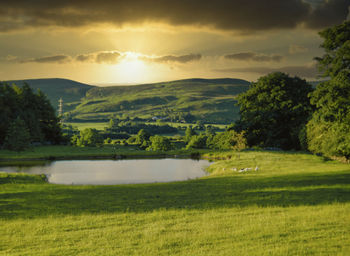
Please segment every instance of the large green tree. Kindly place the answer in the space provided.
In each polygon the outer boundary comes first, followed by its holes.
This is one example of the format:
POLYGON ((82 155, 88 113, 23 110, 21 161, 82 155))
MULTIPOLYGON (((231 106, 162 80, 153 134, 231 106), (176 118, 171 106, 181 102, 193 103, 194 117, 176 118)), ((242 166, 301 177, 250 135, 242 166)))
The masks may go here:
POLYGON ((317 108, 307 126, 307 135, 308 147, 312 152, 319 153, 329 156, 341 156, 350 159, 350 21, 347 21, 342 24, 321 31, 320 34, 324 41, 321 45, 325 51, 323 57, 317 58, 320 68, 323 72, 323 75, 329 77, 330 80, 319 84, 311 96, 311 103, 317 108))
POLYGON ((274 147, 285 149, 297 149, 301 148, 299 136, 312 112, 312 108, 309 100, 308 95, 312 90, 312 86, 305 81, 297 77, 291 77, 284 73, 276 72, 259 78, 257 82, 251 84, 249 90, 238 96, 238 103, 240 106, 240 119, 236 124, 236 131, 246 131, 246 135, 249 146, 274 147))
POLYGON ((318 61, 318 65, 324 76, 328 76, 332 78, 337 76, 339 72, 340 72, 346 69, 350 69, 350 21, 344 21, 346 22, 324 30, 318 33, 325 40, 321 45, 325 52, 325 54, 321 57, 314 58, 318 61))
POLYGON ((0 146, 4 144, 5 136, 8 131, 8 125, 18 118, 24 121, 25 125, 29 133, 31 142, 49 142, 55 144, 61 142, 63 138, 60 127, 59 120, 56 116, 55 111, 46 97, 42 92, 34 93, 27 83, 22 87, 12 86, 0 83, 0 146))

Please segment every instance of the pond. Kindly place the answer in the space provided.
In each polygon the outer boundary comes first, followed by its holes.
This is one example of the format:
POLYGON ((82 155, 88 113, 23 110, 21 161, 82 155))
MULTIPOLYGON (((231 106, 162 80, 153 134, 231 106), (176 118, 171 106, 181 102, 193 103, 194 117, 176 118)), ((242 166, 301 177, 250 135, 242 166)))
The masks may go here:
POLYGON ((48 177, 48 182, 56 184, 99 185, 129 184, 163 182, 180 181, 198 178, 207 175, 204 169, 210 165, 209 161, 205 160, 181 159, 134 159, 132 160, 80 160, 56 161, 33 165, 29 164, 13 166, 0 166, 0 172, 20 172, 30 174, 44 174, 48 177))

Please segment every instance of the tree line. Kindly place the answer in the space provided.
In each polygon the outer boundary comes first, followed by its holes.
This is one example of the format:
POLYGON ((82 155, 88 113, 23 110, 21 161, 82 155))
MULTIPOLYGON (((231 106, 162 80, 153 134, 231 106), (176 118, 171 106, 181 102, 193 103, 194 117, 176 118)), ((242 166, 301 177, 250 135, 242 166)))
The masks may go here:
POLYGON ((7 149, 19 151, 28 147, 32 144, 57 144, 63 141, 63 138, 59 122, 59 119, 56 115, 55 111, 44 93, 39 90, 36 94, 26 83, 23 87, 12 86, 0 83, 0 138, 0 147, 7 149))

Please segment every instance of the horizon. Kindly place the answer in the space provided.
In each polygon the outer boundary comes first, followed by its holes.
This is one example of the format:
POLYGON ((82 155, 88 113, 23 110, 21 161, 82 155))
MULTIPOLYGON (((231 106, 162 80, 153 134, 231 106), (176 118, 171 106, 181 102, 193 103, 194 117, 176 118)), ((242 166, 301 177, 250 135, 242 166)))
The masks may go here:
POLYGON ((214 2, 207 0, 199 4, 196 0, 181 2, 157 2, 137 0, 127 2, 113 1, 106 1, 102 4, 95 0, 83 4, 81 1, 65 2, 54 0, 47 6, 22 0, 15 3, 9 0, 4 0, 0 8, 3 14, 0 20, 0 80, 18 80, 61 77, 89 84, 140 84, 187 79, 194 77, 209 79, 219 77, 237 77, 249 81, 255 81, 260 77, 272 72, 279 71, 308 80, 317 80, 318 73, 314 58, 323 55, 323 50, 319 47, 322 41, 317 32, 349 19, 349 4, 347 0, 273 0, 267 5, 258 0, 252 0, 248 2, 223 0, 214 2))
MULTIPOLYGON (((195 79, 213 80, 220 79, 225 79, 242 80, 251 83, 258 82, 255 80, 256 81, 251 81, 244 79, 236 77, 217 77, 209 78, 197 77, 193 77, 181 79, 170 80, 158 81, 146 83, 112 83, 114 82, 108 83, 101 83, 95 82, 89 83, 85 83, 77 80, 59 77, 51 77, 47 78, 36 78, 22 79, 4 80, 0 80, 0 83, 4 83, 16 81, 21 81, 42 80, 53 80, 55 79, 72 81, 78 83, 99 87, 120 86, 135 86, 149 84, 168 83, 178 81, 183 81, 195 79)), ((328 80, 323 77, 321 79, 317 79, 317 78, 309 80, 310 79, 304 79, 308 82, 321 82, 326 80, 328 80)))

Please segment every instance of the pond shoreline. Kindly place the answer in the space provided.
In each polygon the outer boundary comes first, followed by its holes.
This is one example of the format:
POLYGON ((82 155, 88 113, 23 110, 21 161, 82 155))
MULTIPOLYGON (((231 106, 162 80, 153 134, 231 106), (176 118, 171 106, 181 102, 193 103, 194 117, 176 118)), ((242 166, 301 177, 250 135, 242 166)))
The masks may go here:
POLYGON ((21 173, 39 175, 46 175, 48 183, 66 185, 107 185, 138 184, 161 183, 168 182, 183 181, 194 179, 209 175, 205 170, 210 164, 208 160, 204 160, 172 158, 159 158, 147 159, 143 159, 130 159, 122 161, 106 160, 77 160, 41 162, 39 161, 18 162, 6 163, 9 165, 0 166, 0 172, 13 173, 21 173))
POLYGON ((194 153, 190 154, 129 154, 131 155, 126 154, 104 155, 93 155, 89 156, 83 155, 79 156, 73 155, 75 156, 55 156, 35 157, 13 158, 0 158, 0 162, 27 161, 46 161, 69 160, 111 160, 134 159, 161 159, 165 158, 184 159, 202 159, 202 157, 199 153, 193 154, 194 153))

